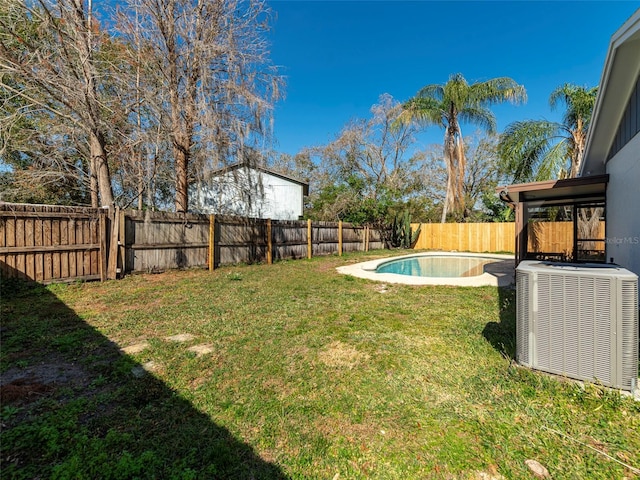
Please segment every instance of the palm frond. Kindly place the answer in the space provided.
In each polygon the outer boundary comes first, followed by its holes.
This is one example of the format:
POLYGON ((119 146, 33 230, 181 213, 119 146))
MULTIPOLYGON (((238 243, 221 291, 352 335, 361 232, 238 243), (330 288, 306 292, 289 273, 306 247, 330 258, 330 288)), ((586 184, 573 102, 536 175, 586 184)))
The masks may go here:
POLYGON ((442 101, 444 97, 444 86, 439 84, 434 84, 430 85, 427 85, 419 90, 415 98, 430 98, 438 101, 442 101))
POLYGON ((556 178, 560 178, 560 173, 567 170, 567 149, 568 147, 566 138, 562 138, 558 143, 552 144, 541 159, 537 172, 533 179, 535 181, 541 181, 556 178))
POLYGON ((552 172, 554 167, 550 164, 555 164, 555 156, 559 151, 554 147, 559 143, 566 144, 562 141, 567 137, 562 135, 563 128, 561 124, 544 120, 530 121, 515 122, 507 126, 500 138, 498 153, 502 164, 513 177, 513 181, 518 182, 532 181, 544 174, 552 172), (544 172, 537 173, 541 167, 544 172))
POLYGON ((407 123, 416 122, 422 125, 427 126, 437 125, 444 128, 444 111, 440 102, 433 98, 425 97, 414 97, 403 104, 403 110, 397 119, 403 123, 407 123))
POLYGON ((469 100, 470 86, 464 77, 460 73, 451 75, 448 81, 444 86, 444 95, 443 102, 454 105, 455 110, 459 111, 466 106, 470 104, 469 100))
POLYGON ((475 103, 482 105, 493 105, 507 101, 514 104, 526 103, 527 97, 525 87, 520 85, 512 79, 508 77, 500 77, 483 82, 475 83, 470 86, 470 99, 475 103))
POLYGON ((569 83, 565 83, 554 90, 550 95, 549 102, 551 108, 556 109, 560 104, 564 104, 566 109, 563 118, 563 123, 568 127, 573 128, 580 127, 586 132, 595 103, 597 95, 598 87, 589 88, 575 85, 569 83))
POLYGON ((488 132, 492 134, 496 132, 496 119, 494 114, 487 108, 478 106, 476 107, 467 107, 461 110, 458 115, 460 119, 464 122, 476 125, 488 132))

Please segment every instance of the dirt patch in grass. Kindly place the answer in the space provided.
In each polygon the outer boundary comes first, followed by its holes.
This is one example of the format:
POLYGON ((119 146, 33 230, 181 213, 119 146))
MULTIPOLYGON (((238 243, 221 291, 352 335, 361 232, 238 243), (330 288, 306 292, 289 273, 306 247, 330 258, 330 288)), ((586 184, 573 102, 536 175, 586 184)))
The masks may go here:
POLYGON ((122 352, 129 355, 140 353, 147 349, 150 346, 148 342, 139 342, 141 343, 136 343, 128 346, 121 349, 122 352))
POLYGON ((76 364, 64 360, 51 355, 45 362, 23 368, 17 367, 11 367, 0 375, 0 403, 5 406, 10 405, 18 406, 30 403, 50 394, 60 387, 83 387, 91 383, 91 376, 82 368, 76 364))
POLYGON ((194 335, 187 333, 181 333, 183 334, 178 334, 171 336, 165 337, 166 342, 167 341, 177 342, 179 343, 188 342, 194 339, 195 337, 194 335))
POLYGON ((88 383, 92 377, 82 368, 78 365, 64 360, 53 355, 50 355, 46 362, 39 364, 22 368, 18 367, 13 367, 3 372, 0 378, 0 386, 4 389, 6 385, 13 384, 17 382, 28 382, 47 385, 54 384, 76 386, 81 386, 88 383))
POLYGON ((272 377, 265 380, 262 384, 263 388, 272 391, 281 401, 287 398, 291 397, 297 393, 298 389, 293 385, 280 378, 272 377))
POLYGON ((26 404, 36 400, 48 394, 54 390, 53 385, 48 385, 29 379, 20 379, 2 386, 0 390, 0 402, 3 406, 12 405, 14 406, 26 404))
POLYGON ((339 435, 344 437, 349 443, 367 445, 378 435, 380 435, 381 427, 372 422, 366 421, 362 423, 355 423, 345 416, 335 416, 331 417, 320 417, 314 423, 314 428, 328 438, 335 437, 339 435))
POLYGON ((214 348, 213 345, 209 344, 199 344, 188 348, 187 350, 193 353, 198 357, 200 357, 214 352, 214 348))
POLYGON ((389 285, 385 284, 380 284, 377 283, 373 284, 367 285, 368 288, 376 292, 381 293, 388 293, 391 289, 389 285))

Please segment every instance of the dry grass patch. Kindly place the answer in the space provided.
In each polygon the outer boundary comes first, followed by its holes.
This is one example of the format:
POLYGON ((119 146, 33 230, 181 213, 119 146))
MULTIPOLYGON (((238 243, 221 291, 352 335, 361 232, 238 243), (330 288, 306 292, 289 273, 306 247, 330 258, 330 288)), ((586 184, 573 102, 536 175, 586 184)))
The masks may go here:
POLYGON ((326 366, 335 368, 348 369, 350 370, 359 365, 366 362, 370 359, 370 355, 357 350, 352 346, 339 341, 335 341, 326 346, 318 352, 318 358, 320 362, 326 366))

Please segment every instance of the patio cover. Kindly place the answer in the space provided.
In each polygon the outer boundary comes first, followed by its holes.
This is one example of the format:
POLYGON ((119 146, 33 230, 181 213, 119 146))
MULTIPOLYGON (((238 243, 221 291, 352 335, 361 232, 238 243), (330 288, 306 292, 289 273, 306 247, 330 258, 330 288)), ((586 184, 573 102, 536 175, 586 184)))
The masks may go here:
POLYGON ((526 204, 533 203, 538 206, 548 203, 556 205, 561 204, 573 204, 577 202, 602 201, 605 197, 609 174, 581 177, 569 179, 553 180, 497 187, 496 190, 501 200, 512 206, 516 211, 515 240, 516 250, 515 255, 516 265, 525 258, 527 251, 526 239, 527 231, 526 204))

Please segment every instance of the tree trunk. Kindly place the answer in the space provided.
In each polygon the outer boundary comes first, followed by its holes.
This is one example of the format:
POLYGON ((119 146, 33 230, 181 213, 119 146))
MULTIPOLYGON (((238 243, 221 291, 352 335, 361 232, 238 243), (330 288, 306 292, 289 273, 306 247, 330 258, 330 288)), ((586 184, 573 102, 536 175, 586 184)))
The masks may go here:
POLYGON ((571 132, 573 139, 573 150, 571 153, 571 165, 570 178, 576 178, 579 172, 586 144, 586 133, 584 130, 584 123, 581 118, 577 118, 577 127, 571 132))
POLYGON ((188 149, 180 145, 174 145, 174 153, 176 165, 176 179, 175 206, 176 212, 183 213, 188 211, 188 168, 189 154, 188 149))
POLYGON ((455 141, 449 128, 445 132, 445 140, 444 157, 447 173, 447 182, 446 193, 441 220, 441 223, 445 223, 448 212, 455 211, 455 189, 456 173, 455 148, 455 141))
POLYGON ((90 148, 91 164, 96 170, 92 173, 97 179, 98 188, 101 206, 110 207, 114 207, 114 199, 112 190, 105 146, 103 137, 98 131, 91 131, 89 144, 90 148))
POLYGON ((94 160, 92 157, 89 160, 89 167, 90 189, 91 207, 96 208, 100 207, 99 198, 99 191, 97 178, 96 171, 97 171, 94 160))
POLYGON ((458 132, 458 135, 456 145, 456 178, 454 202, 454 212, 464 214, 465 208, 464 175, 465 177, 466 160, 461 132, 458 132))
POLYGON ((143 196, 145 187, 144 182, 144 167, 143 163, 142 146, 137 146, 138 151, 136 155, 137 159, 138 173, 137 185, 138 205, 138 210, 141 211, 144 206, 144 198, 143 196))
MULTIPOLYGON (((586 239, 597 239, 600 231, 600 217, 604 214, 604 209, 601 207, 596 207, 594 208, 580 208, 578 211, 578 218, 574 220, 578 222, 578 232, 579 238, 586 239)), ((598 244, 592 241, 585 241, 582 246, 584 250, 597 250, 598 244)))

